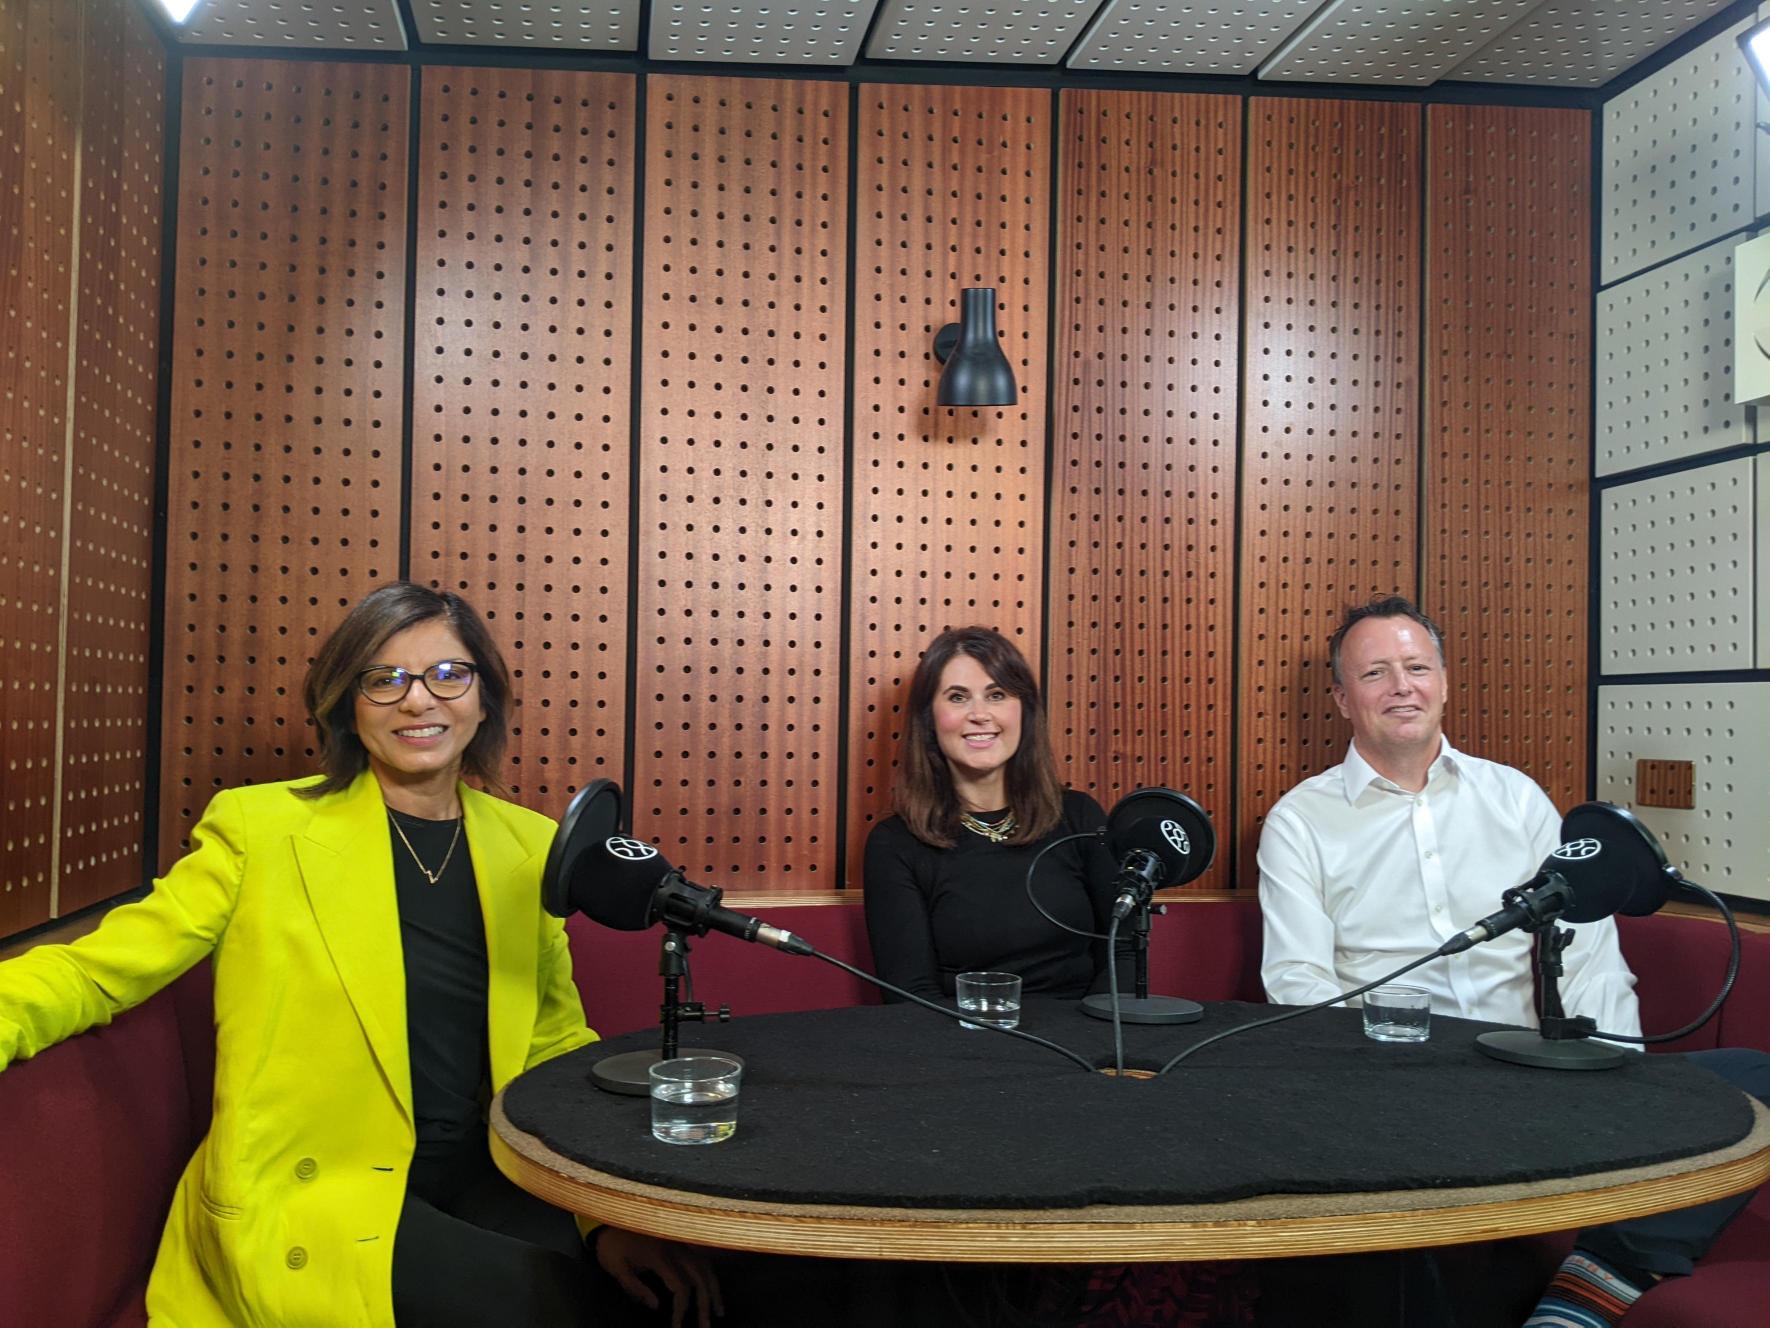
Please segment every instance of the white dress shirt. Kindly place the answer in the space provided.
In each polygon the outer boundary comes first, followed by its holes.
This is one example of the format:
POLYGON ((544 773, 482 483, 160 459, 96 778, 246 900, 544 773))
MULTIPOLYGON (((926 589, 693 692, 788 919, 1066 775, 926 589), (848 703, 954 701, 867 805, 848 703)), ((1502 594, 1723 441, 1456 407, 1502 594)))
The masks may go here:
MULTIPOLYGON (((1560 839, 1560 816, 1542 789, 1519 770, 1457 752, 1444 741, 1421 793, 1410 793, 1376 772, 1352 745, 1344 763, 1299 783, 1277 803, 1267 817, 1258 852, 1264 936, 1262 978, 1269 1000, 1294 1005, 1312 1004, 1391 972, 1500 908, 1502 892, 1531 878, 1560 839)), ((1456 955, 1436 959, 1398 980, 1428 989, 1434 1012, 1529 1027, 1537 1026, 1530 934, 1515 931, 1456 955)), ((1601 1031, 1640 1035, 1633 976, 1620 954, 1613 920, 1576 925, 1560 987, 1567 1014, 1592 1016, 1601 1031)))

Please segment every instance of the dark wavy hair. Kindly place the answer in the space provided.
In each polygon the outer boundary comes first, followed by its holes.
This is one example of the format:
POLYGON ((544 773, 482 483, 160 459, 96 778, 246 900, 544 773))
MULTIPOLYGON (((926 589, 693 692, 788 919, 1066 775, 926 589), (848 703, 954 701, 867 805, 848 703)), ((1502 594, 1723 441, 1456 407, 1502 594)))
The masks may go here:
POLYGON ((895 810, 918 840, 943 848, 957 843, 961 810, 947 760, 939 747, 932 707, 945 667, 961 652, 975 660, 994 683, 1021 702, 1021 739, 1004 772, 1009 809, 1018 824, 1008 843, 1022 844, 1040 840, 1060 821, 1063 791, 1048 735, 1045 711, 1038 685, 1022 653, 1000 633, 987 627, 974 626, 945 630, 929 645, 912 677, 893 793, 895 810))
POLYGON ((1407 618, 1423 628, 1434 642, 1442 665, 1445 661, 1442 631, 1434 621, 1409 600, 1399 595, 1375 597, 1365 604, 1346 609, 1338 627, 1330 639, 1330 658, 1333 681, 1343 686, 1341 665, 1344 640, 1351 629, 1360 622, 1369 618, 1407 618))
POLYGON ((323 780, 298 790, 305 796, 317 797, 343 790, 368 766, 368 754, 354 728, 357 677, 378 661, 375 656, 392 636, 422 623, 444 620, 466 648, 477 671, 475 682, 484 716, 463 755, 463 771, 495 791, 503 789, 498 774, 507 742, 510 701, 509 673, 504 659, 479 614, 459 595, 400 580, 377 588, 356 604, 323 644, 306 675, 302 699, 319 735, 323 780))

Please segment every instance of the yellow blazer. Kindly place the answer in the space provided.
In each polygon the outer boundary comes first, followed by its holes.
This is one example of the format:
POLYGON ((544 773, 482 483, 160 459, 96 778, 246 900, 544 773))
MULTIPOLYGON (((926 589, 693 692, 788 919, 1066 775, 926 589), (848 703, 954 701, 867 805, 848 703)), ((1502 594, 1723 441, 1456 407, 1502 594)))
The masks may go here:
MULTIPOLYGON (((143 901, 114 909, 94 933, 68 946, 42 946, 0 967, 0 1069, 138 1003, 212 953, 217 1050, 213 1122, 177 1187, 147 1292, 149 1323, 187 1328, 390 1325, 393 1241, 415 1145, 403 967, 390 833, 379 784, 366 772, 344 792, 309 801, 293 794, 300 781, 240 788, 216 795, 193 834, 192 848, 143 901)), ((489 962, 489 1055, 494 1089, 538 1062, 594 1040, 572 981, 564 927, 540 908, 539 877, 554 826, 547 818, 463 786, 464 829, 480 893, 489 962)))

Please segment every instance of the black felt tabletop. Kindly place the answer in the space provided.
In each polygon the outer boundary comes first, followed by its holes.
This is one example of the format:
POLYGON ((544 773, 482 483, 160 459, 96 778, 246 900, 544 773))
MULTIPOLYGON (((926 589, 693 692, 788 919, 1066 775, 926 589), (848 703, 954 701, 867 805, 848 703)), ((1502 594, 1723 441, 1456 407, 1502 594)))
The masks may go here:
MULTIPOLYGON (((1138 1081, 1087 1073, 1049 1051, 1004 1036, 967 1030, 917 1006, 891 1006, 754 1017, 687 1031, 684 1042, 738 1052, 746 1061, 737 1135, 720 1145, 681 1148, 652 1139, 647 1099, 607 1094, 590 1085, 589 1067, 603 1055, 657 1046, 655 1030, 595 1044, 537 1067, 508 1086, 503 1107, 512 1124, 587 1167, 634 1180, 738 1199, 875 1206, 1064 1208, 1084 1205, 1219 1202, 1255 1196, 1483 1185, 1583 1174, 1697 1155, 1739 1141, 1752 1127, 1748 1098, 1678 1056, 1632 1056, 1623 1068, 1598 1072, 1551 1072, 1498 1062, 1476 1051, 1474 1035, 1492 1025, 1435 1017, 1427 1044, 1381 1044, 1365 1039, 1357 1011, 1325 1010, 1209 1047, 1161 1079, 1138 1081)), ((1221 1003, 1192 1026, 1125 1028, 1127 1063, 1151 1068, 1210 1033, 1272 1014, 1274 1007, 1221 1003)), ((1071 1002, 1028 1001, 1021 1026, 1110 1065, 1111 1026, 1081 1015, 1071 1002)))

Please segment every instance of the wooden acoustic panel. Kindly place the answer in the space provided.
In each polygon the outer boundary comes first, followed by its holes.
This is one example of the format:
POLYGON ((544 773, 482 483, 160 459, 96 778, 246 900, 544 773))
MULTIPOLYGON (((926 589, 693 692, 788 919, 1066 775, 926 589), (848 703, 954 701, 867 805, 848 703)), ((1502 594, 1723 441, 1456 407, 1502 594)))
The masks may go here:
POLYGON ((511 664, 516 701, 506 776, 520 802, 558 817, 575 789, 597 776, 620 779, 625 729, 635 87, 633 76, 554 70, 428 67, 422 71, 414 352, 411 575, 458 592, 481 610, 511 664))
POLYGON ((1223 839, 1216 866, 1196 885, 1220 889, 1230 877, 1232 656, 1239 297, 1242 102, 1236 97, 1124 92, 1067 92, 1062 95, 1054 378, 1054 433, 1048 603, 1052 735, 1066 783, 1092 792, 1106 807, 1137 786, 1163 785, 1187 792, 1205 807, 1223 839))
POLYGON ((80 10, 64 0, 14 0, 0 8, 0 149, 9 186, 0 190, 0 654, 6 661, 0 704, 0 935, 45 921, 50 915, 55 806, 58 660, 64 551, 63 518, 78 111, 81 85, 80 10))
POLYGON ((1525 769, 1563 809, 1587 796, 1587 675, 1590 334, 1590 113, 1576 110, 1441 106, 1429 108, 1427 291, 1427 452, 1424 604, 1445 629, 1450 688, 1445 723, 1450 739, 1464 750, 1525 769))
POLYGON ((633 825, 694 876, 756 892, 834 888, 839 697, 848 113, 847 87, 831 82, 659 76, 648 79, 641 473, 638 527, 633 825))
POLYGON ((1044 526, 1051 94, 1033 89, 878 85, 862 88, 857 139, 853 442, 850 550, 847 881, 858 884, 866 834, 887 813, 905 690, 923 647, 940 629, 978 623, 1002 630, 1038 668, 1044 526), (941 367, 931 351, 935 331, 958 318, 961 290, 978 285, 996 288, 1003 348, 1019 379, 1019 403, 1013 407, 951 410, 934 401, 941 367))
POLYGON ((72 488, 69 515, 58 913, 69 913, 142 884, 147 758, 146 748, 160 303, 165 64, 160 42, 139 7, 129 0, 85 0, 77 346, 74 393, 72 488))
POLYGON ((1383 593, 1414 593, 1416 576, 1421 148, 1420 108, 1397 103, 1254 98, 1249 107, 1246 262, 1245 441, 1242 509, 1238 777, 1239 885, 1252 888, 1260 823, 1274 801, 1300 780, 1341 760, 1349 734, 1332 700, 1327 644, 1344 607, 1383 593))
POLYGON ((300 699, 303 676, 314 653, 351 603, 398 572, 409 70, 388 64, 189 59, 184 62, 167 539, 161 857, 170 862, 213 793, 225 786, 298 775, 314 769, 318 749, 300 699))

